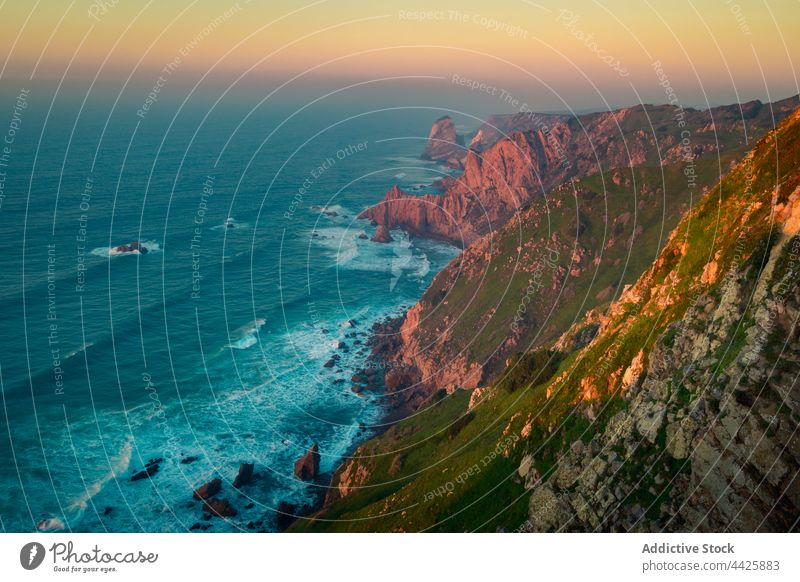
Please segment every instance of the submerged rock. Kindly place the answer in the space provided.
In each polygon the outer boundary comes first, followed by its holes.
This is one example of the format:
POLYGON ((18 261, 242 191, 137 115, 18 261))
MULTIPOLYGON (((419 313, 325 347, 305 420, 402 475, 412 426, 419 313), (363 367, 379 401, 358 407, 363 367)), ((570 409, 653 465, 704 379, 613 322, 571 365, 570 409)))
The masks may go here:
POLYGON ((163 460, 160 458, 155 459, 150 459, 143 470, 137 472, 131 477, 131 481, 137 481, 154 476, 158 472, 160 468, 159 463, 163 460))

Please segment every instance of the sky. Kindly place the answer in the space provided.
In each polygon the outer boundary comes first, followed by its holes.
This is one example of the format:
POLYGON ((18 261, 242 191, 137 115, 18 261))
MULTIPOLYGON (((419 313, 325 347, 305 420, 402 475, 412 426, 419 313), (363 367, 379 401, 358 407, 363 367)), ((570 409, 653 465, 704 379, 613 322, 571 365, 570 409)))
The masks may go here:
POLYGON ((281 0, 159 0, 7 0, 0 4, 0 86, 7 91, 26 84, 74 87, 156 86, 160 78, 171 87, 204 86, 270 91, 282 85, 282 96, 334 89, 356 83, 382 88, 398 100, 435 93, 454 100, 473 98, 498 111, 515 110, 521 102, 537 110, 594 109, 644 102, 667 102, 671 89, 684 105, 703 106, 755 99, 778 99, 799 93, 795 62, 800 66, 800 0, 674 0, 670 1, 576 0, 431 0, 427 1, 281 0))

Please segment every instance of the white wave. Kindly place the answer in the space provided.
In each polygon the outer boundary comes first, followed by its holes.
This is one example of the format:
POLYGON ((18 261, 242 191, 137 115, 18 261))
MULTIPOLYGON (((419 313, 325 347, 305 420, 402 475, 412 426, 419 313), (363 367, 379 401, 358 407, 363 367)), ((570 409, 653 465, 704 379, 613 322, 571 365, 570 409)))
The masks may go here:
POLYGON ((116 458, 111 463, 108 472, 92 483, 87 485, 83 492, 74 500, 70 504, 69 508, 72 510, 84 510, 91 499, 100 492, 107 482, 113 479, 118 478, 129 469, 132 453, 132 437, 129 436, 116 458))
POLYGON ((36 530, 43 532, 48 532, 61 531, 65 529, 65 524, 60 518, 56 517, 51 517, 53 518, 44 519, 38 522, 36 526, 36 530))
POLYGON ((331 212, 336 212, 338 215, 344 212, 348 212, 346 208, 340 205, 335 204, 333 205, 324 205, 312 206, 311 209, 318 212, 322 213, 331 212))
POLYGON ((65 355, 63 356, 62 360, 67 360, 85 351, 94 345, 94 342, 87 342, 80 347, 74 350, 70 351, 65 355))
POLYGON ((217 225, 212 227, 211 230, 242 230, 250 228, 250 224, 245 222, 238 222, 232 218, 228 218, 223 224, 217 225))
POLYGON ((285 334, 284 351, 293 354, 300 354, 305 356, 311 360, 320 360, 326 357, 331 353, 330 336, 322 332, 323 328, 335 329, 334 325, 329 326, 323 322, 319 322, 315 328, 307 327, 285 334))
POLYGON ((430 271, 432 265, 427 254, 413 244, 407 234, 400 230, 392 231, 393 242, 377 244, 369 240, 360 239, 352 230, 339 227, 332 227, 316 231, 319 236, 312 238, 315 244, 329 251, 330 255, 337 267, 350 270, 384 273, 391 275, 390 289, 393 289, 399 279, 405 275, 421 281, 430 271))
POLYGON ((226 347, 241 350, 247 349, 258 342, 258 333, 260 329, 266 322, 266 320, 262 318, 257 318, 257 319, 237 329, 232 335, 235 340, 226 347))

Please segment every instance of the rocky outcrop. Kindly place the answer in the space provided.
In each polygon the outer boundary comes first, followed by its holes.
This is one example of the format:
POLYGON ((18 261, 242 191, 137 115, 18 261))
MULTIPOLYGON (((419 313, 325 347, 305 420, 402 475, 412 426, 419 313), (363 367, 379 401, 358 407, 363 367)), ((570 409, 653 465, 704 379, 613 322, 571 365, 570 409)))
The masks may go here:
POLYGON ((294 472, 297 477, 304 481, 313 481, 319 474, 320 457, 318 445, 315 442, 306 453, 294 463, 294 472))
POLYGON ((149 249, 144 245, 138 241, 134 241, 128 244, 120 245, 112 248, 111 254, 129 254, 134 253, 143 255, 148 253, 149 249))
POLYGON ((371 239, 373 242, 384 243, 389 243, 393 241, 388 225, 379 224, 374 235, 371 239))
POLYGON ((219 478, 215 478, 204 484, 195 490, 193 494, 194 499, 201 500, 205 500, 210 498, 219 493, 221 489, 221 481, 219 478))
POLYGON ((146 464, 143 470, 134 473, 131 478, 131 481, 137 481, 152 477, 159 471, 162 460, 161 457, 157 459, 150 459, 146 464))
POLYGON ((470 150, 466 156, 464 173, 445 193, 438 195, 431 194, 419 196, 408 194, 393 186, 381 203, 361 213, 360 217, 390 228, 401 228, 413 235, 444 240, 459 246, 466 246, 483 234, 501 226, 537 193, 541 194, 542 190, 537 177, 537 168, 549 163, 546 153, 540 153, 535 137, 519 133, 511 138, 500 142, 482 154, 470 150))
POLYGON ((421 158, 427 160, 446 162, 450 167, 460 168, 462 159, 464 158, 465 152, 463 137, 457 134, 455 124, 450 116, 443 116, 435 121, 431 128, 425 148, 421 158))
POLYGON ((614 111, 573 116, 533 114, 494 117, 478 131, 464 159, 462 175, 447 186, 444 194, 415 196, 393 187, 379 204, 362 212, 360 217, 390 228, 399 227, 415 235, 443 240, 459 246, 467 246, 481 236, 500 228, 520 209, 555 186, 571 179, 593 175, 609 169, 682 162, 712 152, 725 151, 746 146, 747 140, 761 135, 795 108, 799 98, 794 97, 765 106, 757 101, 741 105, 719 107, 703 111, 691 109, 680 110, 668 105, 630 107, 614 111), (691 136, 690 151, 682 140, 687 130, 691 136), (675 119, 682 112, 681 126, 675 119))
POLYGON ((210 514, 210 515, 224 518, 227 517, 235 517, 238 513, 237 511, 227 500, 223 499, 213 498, 205 501, 203 505, 203 511, 210 514))
MULTIPOLYGON (((765 300, 755 311, 754 322, 772 320, 775 333, 787 339, 781 359, 785 362, 800 362, 800 337, 794 323, 800 312, 800 288, 796 285, 776 303, 773 296, 781 290, 781 281, 766 273, 754 281, 752 271, 736 274, 722 287, 719 300, 710 295, 701 295, 683 319, 664 334, 649 357, 645 380, 632 384, 628 411, 619 412, 589 445, 571 448, 561 459, 554 478, 545 480, 532 468, 524 477, 533 489, 528 526, 533 531, 571 530, 634 531, 790 531, 800 511, 800 488, 796 484, 800 461, 800 446, 792 436, 798 428, 795 416, 800 408, 800 390, 790 369, 768 375, 767 371, 775 367, 756 340, 763 332, 757 323, 744 332, 747 341, 736 354, 725 354, 726 348, 731 350, 750 295, 761 287, 765 300)), ((794 239, 795 251, 800 250, 800 240, 794 239)))
POLYGON ((252 463, 242 463, 239 467, 238 473, 233 482, 233 487, 239 488, 252 482, 253 478, 254 464, 252 463))
POLYGON ((535 132, 539 130, 548 130, 556 125, 568 122, 571 117, 567 115, 547 114, 530 112, 528 113, 506 114, 491 115, 479 128, 470 141, 469 148, 478 151, 485 150, 499 141, 515 132, 535 132))
MULTIPOLYGON (((588 443, 575 441, 544 475, 535 453, 526 458, 519 474, 531 493, 526 531, 673 531, 786 532, 796 528, 800 507, 800 441, 796 438, 800 415, 800 386, 795 382, 800 358, 800 276, 798 224, 794 218, 800 210, 800 110, 776 134, 766 137, 726 181, 727 198, 704 200, 685 226, 712 210, 726 217, 709 221, 721 232, 711 258, 702 246, 708 225, 698 225, 684 241, 675 235, 651 269, 623 297, 602 326, 596 350, 611 342, 625 357, 611 358, 606 373, 588 369, 581 372, 600 392, 620 395, 626 404, 609 419, 596 422, 597 431, 588 443), (656 342, 637 345, 625 336, 644 322, 658 322, 647 329, 659 330, 656 342), (778 151, 785 166, 780 177, 773 174, 778 151), (664 301, 664 294, 679 293, 674 300, 664 301), (715 276, 710 276, 708 265, 714 263, 715 276), (750 183, 753 192, 740 187, 750 183)), ((598 407, 583 405, 582 412, 594 420, 598 407)))

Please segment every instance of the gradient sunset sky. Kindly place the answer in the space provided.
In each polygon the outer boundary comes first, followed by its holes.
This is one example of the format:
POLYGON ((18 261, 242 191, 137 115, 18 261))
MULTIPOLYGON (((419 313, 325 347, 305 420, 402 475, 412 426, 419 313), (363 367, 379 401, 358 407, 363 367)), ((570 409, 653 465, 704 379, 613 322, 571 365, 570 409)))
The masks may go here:
POLYGON ((171 84, 217 83, 269 87, 301 74, 291 87, 298 89, 397 76, 430 76, 430 80, 409 81, 404 87, 453 88, 453 74, 524 95, 535 95, 541 110, 563 109, 563 102, 582 108, 668 100, 652 65, 659 60, 670 84, 686 105, 716 104, 751 99, 779 99, 799 92, 794 63, 800 64, 800 0, 676 0, 671 2, 508 0, 436 0, 432 2, 325 0, 312 2, 281 0, 239 2, 175 0, 150 1, 110 0, 3 1, 0 10, 0 41, 3 55, 2 83, 6 89, 28 83, 59 84, 110 84, 151 85, 168 64, 179 61, 169 74, 171 84))

